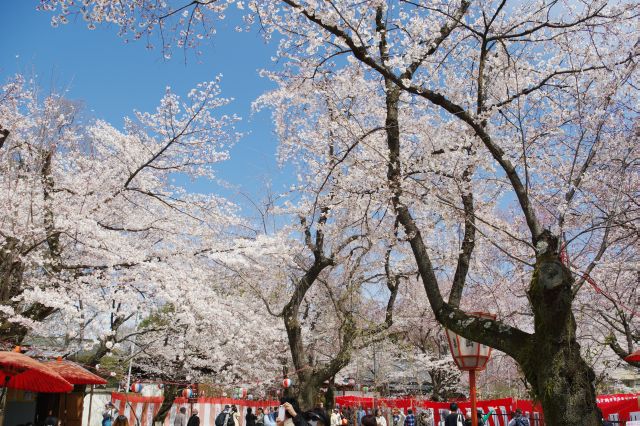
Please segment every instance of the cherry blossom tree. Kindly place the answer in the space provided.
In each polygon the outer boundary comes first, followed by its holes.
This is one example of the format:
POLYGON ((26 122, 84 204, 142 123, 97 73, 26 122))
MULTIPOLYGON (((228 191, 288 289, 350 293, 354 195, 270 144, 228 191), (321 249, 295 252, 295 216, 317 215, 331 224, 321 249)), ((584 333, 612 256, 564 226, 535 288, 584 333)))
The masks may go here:
POLYGON ((146 312, 185 296, 184 286, 203 287, 202 279, 217 253, 228 249, 228 234, 241 225, 232 204, 220 197, 187 192, 174 181, 190 177, 214 177, 214 164, 228 157, 227 149, 238 137, 233 131, 234 116, 213 116, 213 110, 229 102, 221 97, 217 81, 203 83, 192 90, 184 100, 168 90, 155 113, 135 113, 135 118, 126 120, 124 133, 101 120, 87 122, 74 103, 53 94, 40 100, 38 90, 18 76, 2 88, 0 106, 3 125, 9 132, 0 153, 2 188, 0 196, 7 207, 0 223, 1 252, 2 339, 19 345, 28 333, 62 337, 80 350, 87 340, 95 339, 98 346, 93 364, 114 346, 127 340, 132 336, 118 334, 119 329, 133 318, 135 311, 146 312))
MULTIPOLYGON (((637 105, 638 5, 632 2, 519 2, 511 5, 502 0, 480 3, 445 1, 424 5, 412 2, 272 0, 248 3, 246 22, 258 21, 267 36, 278 30, 282 35, 278 53, 286 68, 277 76, 283 89, 295 94, 273 97, 275 111, 286 117, 286 110, 299 111, 332 97, 337 110, 311 106, 333 120, 327 128, 349 129, 352 143, 334 153, 339 162, 319 177, 323 180, 335 171, 352 177, 348 186, 372 193, 392 211, 415 260, 429 302, 437 320, 457 333, 505 352, 517 361, 544 408, 547 423, 591 425, 600 424, 593 385, 594 372, 581 356, 574 305, 579 303, 594 276, 610 277, 611 263, 606 260, 620 255, 637 263, 637 135, 637 105), (506 290, 521 297, 508 300, 508 315, 496 321, 476 319, 465 312, 478 303, 482 286, 496 292, 506 290), (496 255, 490 264, 479 252, 485 250, 496 255), (448 301, 443 298, 442 282, 449 291, 448 301)), ((135 38, 158 28, 171 36, 163 47, 188 46, 213 33, 213 24, 233 2, 193 1, 175 7, 168 5, 149 6, 146 2, 88 2, 79 8, 67 0, 41 2, 44 8, 56 10, 55 22, 64 22, 71 13, 80 13, 90 22, 114 22, 135 38)), ((283 136, 296 143, 299 129, 280 121, 283 136)), ((324 146, 334 141, 325 137, 324 146)), ((623 287, 635 282, 624 280, 623 287)))

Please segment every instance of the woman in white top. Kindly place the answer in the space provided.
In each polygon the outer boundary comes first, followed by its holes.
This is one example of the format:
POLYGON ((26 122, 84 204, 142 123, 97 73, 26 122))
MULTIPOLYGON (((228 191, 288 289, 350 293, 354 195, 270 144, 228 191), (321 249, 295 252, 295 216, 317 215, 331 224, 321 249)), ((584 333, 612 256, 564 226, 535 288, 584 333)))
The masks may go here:
POLYGON ((376 420, 377 426, 387 426, 387 422, 385 418, 380 409, 376 409, 376 420))

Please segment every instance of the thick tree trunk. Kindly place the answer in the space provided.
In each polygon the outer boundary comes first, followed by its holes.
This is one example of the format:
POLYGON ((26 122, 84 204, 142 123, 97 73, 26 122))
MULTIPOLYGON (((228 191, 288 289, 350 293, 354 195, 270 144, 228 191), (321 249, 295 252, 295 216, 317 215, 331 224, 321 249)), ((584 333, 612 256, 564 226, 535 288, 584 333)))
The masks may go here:
POLYGON ((535 331, 522 358, 518 360, 544 411, 546 425, 589 426, 601 425, 601 413, 596 404, 596 395, 594 386, 595 374, 588 364, 582 359, 579 345, 576 339, 576 325, 571 308, 573 280, 569 271, 555 254, 539 256, 529 291, 532 306, 535 318, 535 331))
POLYGON ((159 410, 153 419, 154 425, 162 425, 164 422, 169 412, 178 393, 178 386, 174 384, 165 384, 164 388, 163 393, 164 400, 159 410))
POLYGON ((319 382, 309 375, 297 388, 297 399, 301 409, 305 411, 309 410, 318 406, 320 401, 321 394, 319 389, 322 382, 319 382))

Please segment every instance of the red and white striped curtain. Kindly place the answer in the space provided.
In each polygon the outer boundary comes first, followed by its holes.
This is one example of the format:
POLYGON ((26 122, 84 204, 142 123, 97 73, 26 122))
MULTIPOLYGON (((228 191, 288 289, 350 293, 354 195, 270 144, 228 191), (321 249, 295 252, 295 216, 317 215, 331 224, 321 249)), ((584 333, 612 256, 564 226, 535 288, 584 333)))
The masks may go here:
MULTIPOLYGON (((240 426, 244 426, 244 419, 247 407, 251 407, 254 412, 258 407, 265 408, 278 405, 279 401, 260 401, 238 400, 227 398, 205 398, 197 398, 197 402, 191 403, 185 398, 176 398, 164 422, 164 426, 171 426, 180 407, 187 407, 187 415, 190 415, 192 409, 198 409, 201 426, 215 426, 215 419, 218 414, 223 411, 225 405, 236 405, 238 409, 240 426)), ((134 394, 112 393, 112 400, 119 412, 127 417, 131 426, 153 426, 153 418, 157 413, 162 405, 163 397, 147 397, 134 394)))

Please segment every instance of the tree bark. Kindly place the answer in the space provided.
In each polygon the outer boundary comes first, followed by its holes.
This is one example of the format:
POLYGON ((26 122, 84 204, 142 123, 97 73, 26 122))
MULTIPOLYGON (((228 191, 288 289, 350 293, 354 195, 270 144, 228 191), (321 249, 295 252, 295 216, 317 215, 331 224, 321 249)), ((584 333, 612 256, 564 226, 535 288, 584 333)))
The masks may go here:
MULTIPOLYGON (((557 255, 550 253, 539 256, 529 289, 529 295, 534 314, 535 333, 527 344, 527 350, 517 360, 533 390, 536 398, 541 402, 544 411, 545 423, 549 425, 586 426, 601 425, 602 415, 596 404, 596 395, 593 383, 596 377, 594 371, 582 358, 579 345, 576 339, 576 323, 571 309, 573 280, 570 272, 562 263, 557 255)), ((557 245, 557 240, 550 235, 550 244, 557 245)))
POLYGON ((164 399, 160 408, 156 415, 154 416, 153 421, 155 425, 160 426, 163 424, 172 406, 174 401, 178 394, 178 386, 175 384, 164 384, 163 395, 164 399))

